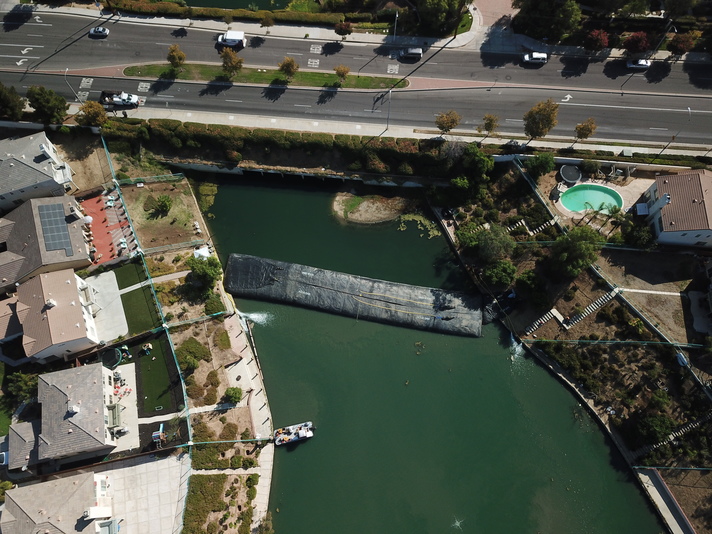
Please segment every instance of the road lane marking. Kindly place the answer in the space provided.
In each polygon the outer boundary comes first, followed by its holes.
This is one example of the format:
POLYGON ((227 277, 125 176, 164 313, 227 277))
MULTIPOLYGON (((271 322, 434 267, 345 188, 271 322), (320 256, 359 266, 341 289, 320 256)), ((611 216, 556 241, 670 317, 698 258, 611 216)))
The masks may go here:
POLYGON ((26 56, 4 55, 0 55, 0 58, 7 58, 26 59, 38 59, 41 57, 37 56, 26 56))
POLYGON ((36 34, 27 34, 28 37, 37 37, 41 38, 45 36, 37 34, 36 34))
POLYGON ((22 47, 24 48, 29 47, 44 48, 44 46, 38 45, 34 45, 16 44, 0 44, 0 46, 18 47, 22 47))
POLYGON ((379 109, 365 109, 362 111, 367 112, 376 113, 380 113, 383 111, 379 109))
POLYGON ((524 122, 524 120, 522 119, 505 119, 505 121, 514 122, 524 122))
POLYGON ((683 109, 663 108, 652 108, 646 107, 626 106, 597 104, 586 104, 580 103, 566 102, 561 105, 601 108, 620 109, 630 110, 649 111, 653 111, 660 112, 658 111, 673 112, 695 113, 706 114, 712 114, 712 111, 698 110, 693 109, 688 111, 688 108, 683 109))
POLYGON ((288 56, 301 56, 305 54, 301 53, 296 53, 290 52, 292 53, 288 53, 288 56))
POLYGON ((653 130, 658 130, 667 131, 668 129, 669 128, 657 127, 651 127, 648 129, 653 130))
POLYGON ((224 101, 228 102, 237 103, 241 103, 244 101, 236 100, 232 100, 228 99, 224 101))
POLYGON ((302 107, 309 108, 312 106, 310 105, 305 105, 295 104, 294 107, 302 107))

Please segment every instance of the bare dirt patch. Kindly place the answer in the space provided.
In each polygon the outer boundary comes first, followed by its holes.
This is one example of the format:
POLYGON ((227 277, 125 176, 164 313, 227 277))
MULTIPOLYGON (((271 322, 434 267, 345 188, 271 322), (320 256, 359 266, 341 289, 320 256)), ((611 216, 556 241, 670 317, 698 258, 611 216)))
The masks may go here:
POLYGON ((206 235, 207 229, 203 227, 201 215, 187 180, 176 182, 168 182, 146 183, 141 187, 133 186, 123 186, 121 190, 134 227, 143 248, 151 248, 200 240, 206 235), (172 200, 172 206, 167 216, 157 216, 153 211, 145 209, 150 196, 155 199, 162 195, 168 195, 172 200), (194 225, 197 220, 202 233, 198 233, 194 225))
POLYGON ((99 188, 112 181, 112 175, 106 153, 99 137, 82 135, 78 136, 62 135, 52 139, 63 160, 68 162, 74 173, 72 179, 77 188, 76 195, 99 188))

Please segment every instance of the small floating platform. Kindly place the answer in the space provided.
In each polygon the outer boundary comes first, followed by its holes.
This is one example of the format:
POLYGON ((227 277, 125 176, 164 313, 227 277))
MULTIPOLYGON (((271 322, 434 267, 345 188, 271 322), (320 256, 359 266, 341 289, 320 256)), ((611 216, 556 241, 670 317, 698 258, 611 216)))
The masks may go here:
POLYGON ((293 425, 277 429, 274 434, 274 443, 277 446, 293 443, 311 438, 314 434, 315 428, 310 420, 296 425, 293 425))

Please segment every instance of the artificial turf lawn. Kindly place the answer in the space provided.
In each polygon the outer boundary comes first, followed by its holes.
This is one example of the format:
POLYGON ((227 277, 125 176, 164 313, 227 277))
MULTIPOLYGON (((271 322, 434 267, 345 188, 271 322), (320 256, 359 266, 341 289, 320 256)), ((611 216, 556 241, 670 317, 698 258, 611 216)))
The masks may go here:
POLYGON ((123 289, 139 283, 147 279, 143 266, 140 262, 133 262, 133 261, 116 268, 114 271, 119 289, 123 289))
POLYGON ((150 287, 144 287, 121 295, 122 302, 129 330, 129 337, 152 329, 160 325, 158 314, 156 310, 155 303, 150 287))
POLYGON ((168 350, 164 339, 160 338, 150 341, 153 347, 149 355, 142 354, 139 347, 133 348, 132 353, 138 355, 139 361, 139 370, 141 378, 142 400, 144 413, 149 414, 156 411, 158 407, 175 411, 176 407, 172 406, 171 385, 166 359, 173 356, 165 351, 168 350))

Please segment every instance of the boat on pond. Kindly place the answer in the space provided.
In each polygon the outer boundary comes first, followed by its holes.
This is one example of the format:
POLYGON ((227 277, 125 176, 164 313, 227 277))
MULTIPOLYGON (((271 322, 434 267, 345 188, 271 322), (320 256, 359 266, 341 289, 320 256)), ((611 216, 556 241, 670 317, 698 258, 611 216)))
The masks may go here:
POLYGON ((278 446, 305 440, 313 437, 315 428, 312 421, 305 422, 277 429, 274 433, 274 442, 276 446, 278 446))

